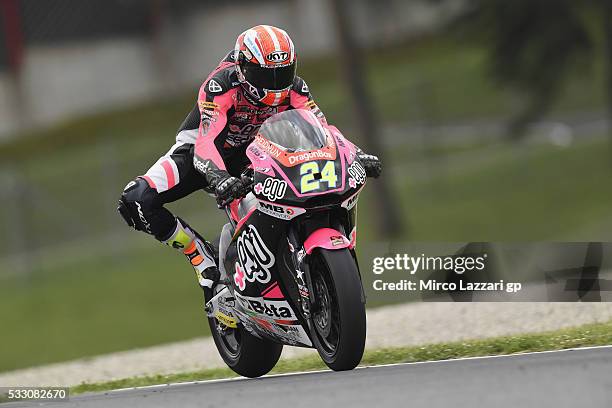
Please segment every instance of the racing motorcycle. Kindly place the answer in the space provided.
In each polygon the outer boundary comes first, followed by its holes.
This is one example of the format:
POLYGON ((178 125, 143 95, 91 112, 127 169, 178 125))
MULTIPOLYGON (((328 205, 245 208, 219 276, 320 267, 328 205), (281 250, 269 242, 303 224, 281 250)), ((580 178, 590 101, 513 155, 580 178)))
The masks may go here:
POLYGON ((251 166, 241 176, 248 185, 248 193, 225 207, 230 222, 224 226, 219 243, 219 267, 222 278, 206 308, 213 338, 221 357, 231 369, 242 376, 257 377, 268 373, 277 363, 284 345, 315 348, 327 366, 335 371, 355 369, 363 355, 366 333, 365 298, 355 251, 356 237, 356 203, 366 181, 366 171, 357 156, 357 149, 334 128, 322 126, 312 112, 304 110, 290 110, 268 117, 245 152, 251 166))

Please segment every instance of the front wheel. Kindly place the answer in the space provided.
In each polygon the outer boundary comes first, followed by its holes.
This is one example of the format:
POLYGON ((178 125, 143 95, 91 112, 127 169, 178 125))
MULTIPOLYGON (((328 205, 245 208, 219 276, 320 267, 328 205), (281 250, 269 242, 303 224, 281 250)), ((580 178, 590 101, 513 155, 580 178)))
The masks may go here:
POLYGON ((235 372, 240 375, 252 378, 261 376, 266 374, 275 366, 279 359, 282 351, 283 346, 279 344, 263 339, 258 338, 252 335, 240 325, 236 329, 228 328, 220 323, 213 317, 208 317, 209 323, 215 344, 224 362, 235 372))
POLYGON ((311 331, 314 344, 323 360, 328 367, 335 371, 350 370, 356 367, 360 362, 364 352, 366 333, 366 322, 365 305, 362 296, 362 286, 357 266, 348 249, 331 251, 319 248, 313 255, 310 265, 310 271, 314 295, 316 300, 311 319, 311 331))

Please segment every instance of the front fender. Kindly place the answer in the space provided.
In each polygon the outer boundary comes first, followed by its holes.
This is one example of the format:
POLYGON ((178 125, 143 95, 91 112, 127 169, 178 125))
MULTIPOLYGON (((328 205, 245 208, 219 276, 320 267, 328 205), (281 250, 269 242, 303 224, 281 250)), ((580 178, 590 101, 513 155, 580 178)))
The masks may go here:
POLYGON ((304 248, 306 253, 309 254, 316 248, 321 248, 331 250, 336 250, 351 247, 351 241, 339 231, 331 228, 320 228, 312 233, 304 242, 304 248))

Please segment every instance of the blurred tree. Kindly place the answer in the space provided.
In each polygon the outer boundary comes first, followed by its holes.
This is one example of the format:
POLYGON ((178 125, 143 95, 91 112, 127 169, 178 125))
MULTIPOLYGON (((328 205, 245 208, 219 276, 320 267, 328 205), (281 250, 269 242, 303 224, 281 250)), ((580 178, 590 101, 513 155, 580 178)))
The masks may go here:
POLYGON ((24 124, 28 115, 24 95, 24 86, 22 73, 24 50, 24 41, 22 15, 20 9, 18 0, 0 0, 0 40, 4 42, 2 49, 4 50, 5 54, 2 59, 6 61, 10 80, 8 84, 8 89, 14 112, 13 116, 17 119, 17 124, 20 128, 24 124))
POLYGON ((604 39, 605 55, 606 83, 608 103, 608 131, 612 141, 612 1, 608 0, 600 0, 603 6, 604 31, 605 41, 604 39))
MULTIPOLYGON (((372 103, 373 99, 368 90, 366 82, 366 75, 363 65, 362 53, 358 52, 359 48, 353 31, 348 13, 352 4, 347 0, 330 0, 331 6, 335 21, 338 38, 338 45, 339 49, 338 56, 341 61, 342 77, 346 80, 346 84, 350 93, 351 103, 353 107, 355 124, 360 131, 364 149, 368 153, 377 155, 382 161, 382 147, 380 141, 380 127, 372 103)), ((400 236, 403 230, 403 224, 398 212, 397 199, 393 198, 388 185, 390 179, 388 170, 384 175, 373 183, 376 195, 377 213, 380 218, 381 232, 385 238, 394 238, 400 236)))
POLYGON ((493 76, 502 82, 522 91, 527 97, 527 103, 511 122, 509 129, 512 139, 520 139, 525 133, 527 126, 546 112, 559 92, 569 70, 577 64, 583 65, 588 62, 592 56, 594 41, 591 37, 586 21, 582 18, 585 7, 610 8, 610 0, 593 0, 585 1, 563 0, 468 0, 467 12, 460 17, 459 23, 485 41, 489 50, 489 63, 493 76))

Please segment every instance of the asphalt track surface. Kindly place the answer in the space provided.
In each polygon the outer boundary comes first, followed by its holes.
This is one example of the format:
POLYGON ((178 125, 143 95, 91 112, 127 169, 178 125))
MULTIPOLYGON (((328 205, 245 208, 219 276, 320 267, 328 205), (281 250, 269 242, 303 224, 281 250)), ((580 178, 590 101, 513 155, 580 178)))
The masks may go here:
POLYGON ((433 362, 401 364, 362 368, 348 372, 333 373, 328 371, 270 376, 257 379, 243 379, 219 380, 138 388, 75 397, 65 403, 9 404, 1 406, 98 407, 232 407, 257 406, 290 408, 305 407, 336 407, 340 404, 352 407, 502 407, 590 407, 612 407, 612 346, 494 357, 473 358, 433 362))

